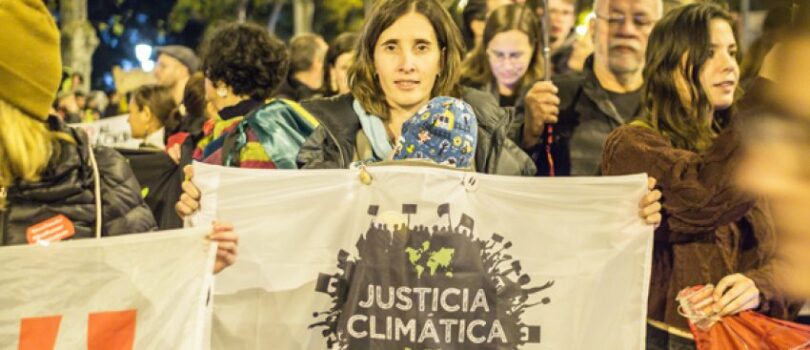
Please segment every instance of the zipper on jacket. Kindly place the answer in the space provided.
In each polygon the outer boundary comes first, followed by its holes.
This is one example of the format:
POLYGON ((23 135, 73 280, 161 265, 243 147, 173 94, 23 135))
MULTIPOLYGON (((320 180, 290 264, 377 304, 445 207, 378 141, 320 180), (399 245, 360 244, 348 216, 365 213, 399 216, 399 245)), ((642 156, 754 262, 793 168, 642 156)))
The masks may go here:
MULTIPOLYGON (((349 164, 343 164, 345 163, 345 159, 344 155, 343 150, 340 144, 329 128, 322 125, 322 126, 338 149, 341 164, 340 165, 341 168, 347 168, 349 164)), ((351 159, 349 162, 351 163, 351 159)))

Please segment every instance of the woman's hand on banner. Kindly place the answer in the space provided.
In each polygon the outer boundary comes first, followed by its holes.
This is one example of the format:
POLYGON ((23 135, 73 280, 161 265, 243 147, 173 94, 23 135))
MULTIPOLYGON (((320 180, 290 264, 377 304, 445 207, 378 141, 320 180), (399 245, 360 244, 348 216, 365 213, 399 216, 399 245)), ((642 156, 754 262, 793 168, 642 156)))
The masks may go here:
POLYGON ((724 277, 717 285, 714 291, 714 310, 720 316, 734 315, 744 311, 757 308, 760 304, 760 292, 753 280, 741 274, 737 273, 724 277))
POLYGON ((206 237, 209 239, 218 243, 217 255, 213 273, 218 273, 235 262, 238 254, 238 244, 239 236, 234 230, 231 224, 216 221, 212 223, 212 232, 206 237))
POLYGON ((181 185, 183 192, 180 197, 180 199, 176 204, 175 208, 178 215, 183 218, 192 214, 200 208, 200 190, 191 182, 193 175, 193 167, 190 165, 186 165, 183 170, 185 175, 185 179, 181 185))
POLYGON ((656 178, 648 177, 648 187, 649 191, 642 199, 640 203, 640 210, 639 214, 644 221, 648 224, 656 227, 660 226, 662 219, 662 213, 661 215, 662 206, 661 202, 662 194, 660 190, 655 189, 657 181, 656 178))

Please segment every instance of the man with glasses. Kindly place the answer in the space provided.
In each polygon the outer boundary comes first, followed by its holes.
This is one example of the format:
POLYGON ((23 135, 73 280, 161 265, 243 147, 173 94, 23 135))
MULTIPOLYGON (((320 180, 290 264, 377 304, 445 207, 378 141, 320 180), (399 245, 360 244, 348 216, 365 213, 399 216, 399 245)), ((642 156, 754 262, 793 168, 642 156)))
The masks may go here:
POLYGON ((594 6, 596 17, 590 24, 594 34, 594 54, 587 60, 583 71, 555 76, 551 82, 538 82, 527 92, 525 118, 517 118, 514 136, 534 160, 538 168, 538 175, 564 175, 584 176, 597 174, 604 142, 610 132, 617 127, 633 120, 639 114, 641 102, 642 73, 648 37, 654 24, 663 16, 663 0, 596 0, 594 6), (554 126, 549 134, 549 126, 554 126))

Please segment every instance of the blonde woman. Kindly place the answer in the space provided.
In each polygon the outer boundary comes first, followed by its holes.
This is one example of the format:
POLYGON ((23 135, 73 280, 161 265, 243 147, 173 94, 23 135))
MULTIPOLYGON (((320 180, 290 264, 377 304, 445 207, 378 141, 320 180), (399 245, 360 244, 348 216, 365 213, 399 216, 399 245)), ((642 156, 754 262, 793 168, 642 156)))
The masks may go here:
MULTIPOLYGON (((139 186, 124 158, 114 150, 103 148, 93 149, 84 133, 67 127, 55 117, 49 117, 51 103, 55 98, 61 75, 59 32, 53 19, 41 1, 11 1, 0 7, 0 79, 5 85, 0 91, 0 197, 0 246, 33 243, 26 233, 31 226, 56 222, 71 222, 75 230, 60 232, 54 240, 109 236, 150 231, 156 228, 155 220, 141 198, 139 186)), ((229 225, 217 224, 213 229, 212 238, 220 243, 215 272, 235 262, 237 237, 229 225)))

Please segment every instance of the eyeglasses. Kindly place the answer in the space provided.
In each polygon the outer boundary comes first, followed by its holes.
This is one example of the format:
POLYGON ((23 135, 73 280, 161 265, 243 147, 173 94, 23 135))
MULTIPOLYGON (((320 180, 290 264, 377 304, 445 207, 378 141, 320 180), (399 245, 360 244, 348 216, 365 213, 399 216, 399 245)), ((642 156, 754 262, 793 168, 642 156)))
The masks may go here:
MULTIPOLYGON (((618 27, 622 25, 626 22, 628 18, 623 14, 611 14, 607 16, 596 14, 596 18, 607 21, 609 25, 614 27, 618 27)), ((636 15, 631 17, 634 26, 639 29, 646 29, 652 26, 656 22, 645 15, 636 15)))
POLYGON ((501 52, 490 50, 486 50, 490 60, 500 64, 508 61, 513 62, 519 62, 523 58, 526 53, 521 51, 515 52, 501 52))

